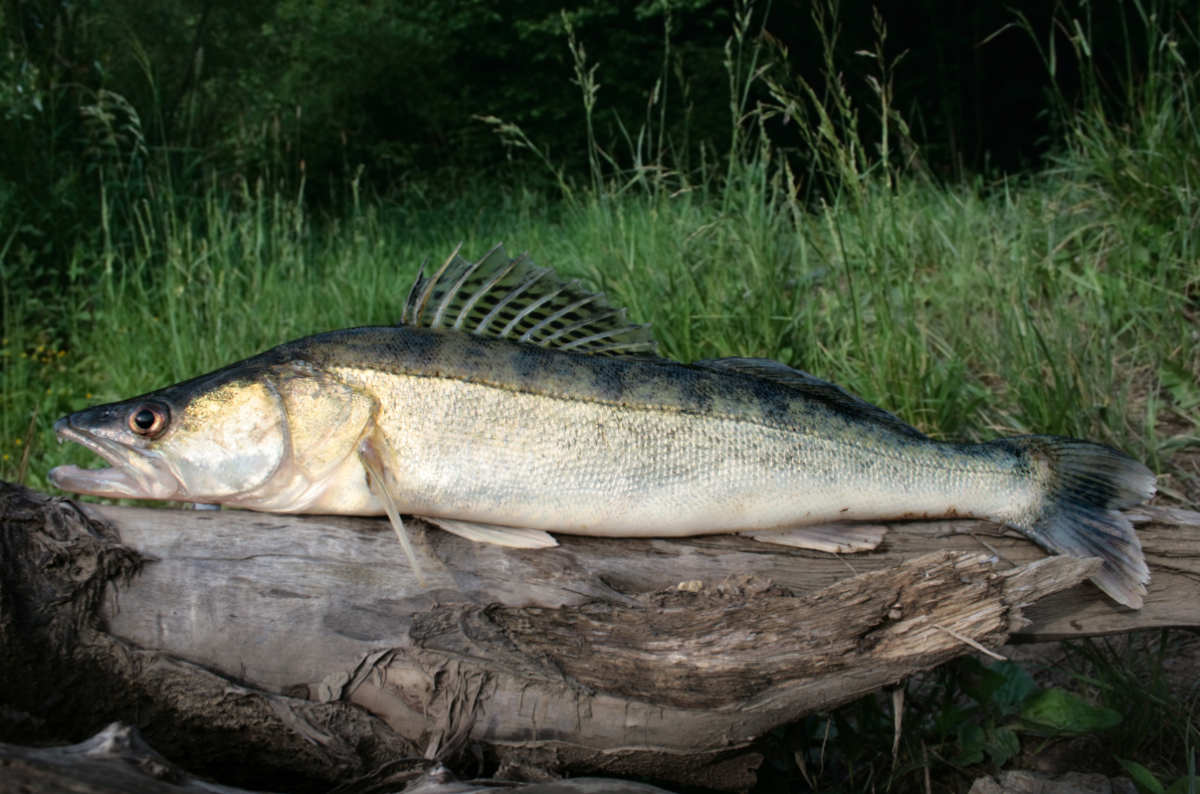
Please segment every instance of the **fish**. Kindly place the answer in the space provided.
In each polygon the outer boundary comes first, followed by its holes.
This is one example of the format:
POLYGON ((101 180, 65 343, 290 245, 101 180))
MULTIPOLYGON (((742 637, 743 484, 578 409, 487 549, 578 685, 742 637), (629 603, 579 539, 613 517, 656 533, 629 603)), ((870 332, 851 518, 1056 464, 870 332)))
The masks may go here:
POLYGON ((937 440, 835 384, 767 358, 721 358, 682 363, 661 356, 647 325, 634 324, 604 297, 535 264, 527 252, 512 260, 499 244, 474 263, 455 250, 436 270, 421 269, 397 325, 348 328, 297 339, 204 375, 120 402, 86 408, 56 421, 56 436, 91 449, 110 465, 95 470, 61 465, 48 474, 58 489, 101 497, 181 501, 269 512, 388 516, 421 584, 425 579, 400 516, 415 516, 474 541, 531 549, 555 546, 554 534, 624 537, 678 537, 737 532, 764 542, 841 551, 875 547, 886 528, 869 522, 958 517, 986 518, 1016 529, 1054 553, 1102 559, 1093 582, 1119 604, 1140 609, 1150 576, 1136 532, 1120 510, 1146 501, 1157 489, 1153 472, 1122 452, 1090 441, 1034 435, 963 444, 937 440))

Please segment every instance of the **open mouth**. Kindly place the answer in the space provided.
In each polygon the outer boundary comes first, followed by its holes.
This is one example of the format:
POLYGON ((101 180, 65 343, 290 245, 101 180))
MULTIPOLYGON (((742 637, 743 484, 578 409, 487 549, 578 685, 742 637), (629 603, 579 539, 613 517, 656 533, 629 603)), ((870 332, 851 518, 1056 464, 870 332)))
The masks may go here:
POLYGON ((178 481, 171 473, 162 458, 156 454, 128 446, 81 430, 70 425, 69 416, 55 422, 54 430, 59 439, 76 442, 94 452, 110 464, 111 468, 83 469, 74 465, 59 466, 49 472, 50 481, 60 489, 77 493, 116 498, 151 499, 169 499, 174 497, 179 489, 178 481))

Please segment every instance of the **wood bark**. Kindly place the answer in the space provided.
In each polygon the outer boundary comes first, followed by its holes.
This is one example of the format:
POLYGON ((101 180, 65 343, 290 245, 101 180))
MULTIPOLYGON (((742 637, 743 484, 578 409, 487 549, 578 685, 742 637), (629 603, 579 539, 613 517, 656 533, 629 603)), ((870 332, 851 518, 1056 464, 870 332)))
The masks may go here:
POLYGON ((157 794, 248 794, 244 791, 197 779, 153 750, 132 727, 114 723, 86 741, 71 746, 42 748, 17 746, 0 743, 0 794, 157 794))
MULTIPOLYGON (((0 794, 192 794, 253 794, 245 790, 198 779, 154 750, 133 726, 114 722, 91 738, 74 745, 39 748, 0 743, 0 794)), ((576 778, 541 784, 518 784, 488 780, 459 781, 442 763, 423 759, 402 759, 400 763, 389 763, 375 773, 337 787, 331 794, 382 794, 403 789, 406 794, 496 794, 519 791, 523 794, 670 794, 662 788, 622 779, 576 778)))
MULTIPOLYGON (((198 772, 240 787, 314 791, 353 779, 399 756, 448 758, 479 749, 487 766, 516 779, 567 772, 641 774, 735 790, 753 784, 756 740, 771 729, 850 700, 982 646, 994 648, 1014 636, 1033 640, 1200 624, 1200 513, 1144 508, 1135 516, 1154 578, 1143 611, 1122 610, 1085 583, 1096 562, 1047 556, 1024 538, 985 521, 896 523, 876 552, 843 556, 795 550, 728 535, 664 541, 561 537, 559 549, 522 550, 476 545, 413 520, 410 525, 430 586, 420 589, 384 520, 84 506, 4 485, 0 494, 0 676, 14 684, 0 695, 0 707, 27 718, 26 735, 79 741, 117 718, 137 725, 163 754, 198 772)), ((9 719, 0 739, 19 741, 9 719)))

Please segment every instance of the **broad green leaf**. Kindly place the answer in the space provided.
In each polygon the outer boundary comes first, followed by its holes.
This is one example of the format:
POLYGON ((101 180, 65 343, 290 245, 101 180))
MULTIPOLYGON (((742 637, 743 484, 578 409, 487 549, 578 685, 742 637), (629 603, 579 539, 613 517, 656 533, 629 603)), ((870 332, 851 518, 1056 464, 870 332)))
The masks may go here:
POLYGON ((1178 779, 1170 786, 1166 790, 1165 794, 1188 794, 1191 792, 1200 791, 1200 781, 1195 789, 1191 787, 1192 780, 1186 774, 1178 779))
POLYGON ((1015 732, 1008 727, 999 727, 993 733, 990 741, 984 746, 996 767, 1002 766, 1009 760, 1020 753, 1020 742, 1015 732))
POLYGON ((1003 676, 988 669, 981 669, 978 674, 978 685, 973 685, 965 681, 960 682, 960 686, 965 694, 983 707, 992 700, 995 692, 1005 685, 1006 680, 1003 676))
POLYGON ((951 763, 961 766, 972 764, 982 763, 985 737, 983 729, 974 723, 965 723, 960 725, 957 732, 959 741, 959 752, 951 759, 951 763))
POLYGON ((1037 685, 1029 672, 1019 664, 1009 661, 997 661, 988 668, 989 672, 997 674, 1003 678, 1003 683, 997 687, 993 695, 993 700, 1003 715, 1015 713, 1019 708, 1037 689, 1037 685))
POLYGON ((1153 774, 1145 767, 1135 762, 1118 758, 1119 763, 1125 768, 1135 786, 1141 794, 1164 794, 1163 786, 1153 774))
POLYGON ((1038 693, 1027 700, 1020 711, 1022 729, 1028 732, 1053 735, 1084 734, 1112 727, 1121 721, 1121 714, 1111 709, 1093 706, 1079 696, 1058 688, 1052 688, 1038 693))

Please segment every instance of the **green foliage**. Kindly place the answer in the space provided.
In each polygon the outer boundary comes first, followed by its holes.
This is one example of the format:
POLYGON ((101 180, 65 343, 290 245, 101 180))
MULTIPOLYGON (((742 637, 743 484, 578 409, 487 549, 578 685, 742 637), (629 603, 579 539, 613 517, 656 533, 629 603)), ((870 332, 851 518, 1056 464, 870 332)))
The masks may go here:
POLYGON ((960 668, 979 683, 971 683, 969 678, 960 684, 964 693, 976 703, 974 707, 957 709, 943 714, 936 729, 944 737, 952 731, 957 740, 957 750, 950 760, 959 766, 983 763, 985 755, 998 768, 1020 753, 1019 733, 1049 736, 1077 735, 1093 733, 1113 727, 1121 721, 1121 715, 1110 709, 1095 707, 1076 694, 1056 687, 1040 689, 1028 671, 1014 662, 1000 661, 985 669, 975 658, 967 657, 959 661, 960 668))
MULTIPOLYGON (((1113 0, 1125 45, 1118 61, 1096 46, 1098 21, 1092 6, 1086 3, 1073 10, 1061 7, 1058 25, 1070 32, 1069 43, 1080 70, 1082 89, 1079 100, 1071 103, 1059 89, 1055 109, 1066 149, 1055 159, 1098 200, 1118 207, 1136 207, 1139 214, 1160 233, 1174 234, 1178 229, 1195 228, 1200 219, 1200 124, 1197 113, 1200 99, 1200 40, 1196 23, 1200 20, 1194 7, 1188 13, 1168 0, 1113 0)), ((1058 79, 1053 33, 1045 54, 1051 74, 1058 79)))
MULTIPOLYGON (((984 766, 994 769, 1013 763, 1023 752, 1021 736, 1068 736, 1109 732, 1120 716, 1093 705, 1075 693, 1056 687, 1041 688, 1024 666, 1003 660, 986 667, 972 657, 964 657, 927 675, 908 680, 891 691, 891 710, 885 705, 888 699, 879 694, 867 696, 835 712, 810 716, 776 737, 785 755, 794 755, 799 778, 813 791, 925 790, 924 771, 936 767, 942 771, 984 766)), ((967 769, 967 782, 978 776, 975 769, 967 769)))
MULTIPOLYGON (((8 61, 0 75, 0 107, 31 122, 57 102, 68 115, 101 87, 124 96, 144 119, 150 145, 199 152, 222 172, 299 180, 301 168, 324 188, 334 187, 362 164, 369 164, 376 185, 385 186, 414 169, 426 172, 449 168, 484 174, 499 158, 485 127, 471 122, 473 114, 502 115, 547 140, 578 129, 581 116, 566 72, 570 56, 563 42, 564 18, 578 31, 581 42, 607 54, 599 72, 610 105, 599 120, 608 139, 617 137, 617 108, 628 118, 638 118, 647 98, 641 76, 659 71, 663 34, 687 29, 686 41, 673 50, 672 68, 685 82, 693 68, 718 68, 727 15, 710 0, 681 0, 673 3, 615 0, 569 7, 544 1, 510 4, 489 0, 451 0, 436 4, 374 0, 354 4, 279 0, 248 4, 217 0, 113 0, 101 8, 85 3, 69 7, 46 0, 8 0, 8 61), (562 79, 545 80, 547 69, 562 79)), ((33 137, 56 144, 68 155, 76 143, 69 131, 43 128, 33 137)), ((697 85, 688 96, 692 104, 720 102, 722 94, 697 85)), ((581 143, 572 140, 556 157, 576 158, 581 143)), ((728 133, 723 123, 714 128, 719 138, 728 133)))
POLYGON ((1187 770, 1182 761, 1190 750, 1200 745, 1200 726, 1195 715, 1197 693, 1194 689, 1189 697, 1181 700, 1173 691, 1164 674, 1164 660, 1173 655, 1188 637, 1165 630, 1161 632, 1062 644, 1065 655, 1061 670, 1093 693, 1099 704, 1123 714, 1122 724, 1104 736, 1105 749, 1115 757, 1148 762, 1151 758, 1164 775, 1179 776, 1187 770))
POLYGON ((1020 713, 1020 729, 1033 734, 1052 736, 1085 734, 1114 727, 1121 722, 1121 714, 1111 709, 1093 706, 1077 694, 1058 688, 1052 688, 1037 693, 1023 704, 1020 713))
POLYGON ((812 13, 814 25, 821 35, 823 59, 822 73, 823 85, 815 86, 800 75, 777 68, 788 64, 788 51, 778 43, 776 68, 764 72, 764 80, 775 104, 767 106, 766 120, 779 116, 785 123, 796 119, 799 136, 809 154, 802 166, 808 182, 816 181, 825 196, 836 196, 842 203, 863 201, 866 193, 881 176, 886 187, 891 188, 900 171, 908 171, 915 163, 916 146, 906 123, 894 106, 894 70, 904 55, 889 59, 885 51, 887 28, 877 9, 873 16, 875 47, 873 52, 861 51, 855 54, 872 57, 877 73, 865 76, 879 107, 874 109, 879 122, 877 151, 869 152, 871 142, 860 131, 859 110, 835 62, 840 25, 835 16, 836 7, 815 2, 812 13), (897 143, 906 154, 903 161, 893 155, 897 143))
POLYGON ((1188 771, 1186 775, 1180 777, 1167 787, 1143 765, 1123 759, 1117 759, 1128 773, 1140 794, 1197 794, 1197 780, 1195 762, 1195 750, 1188 756, 1188 771))
MULTIPOLYGON (((739 143, 724 175, 695 181, 644 141, 668 139, 661 126, 628 133, 622 157, 592 138, 592 188, 573 188, 562 170, 555 179, 573 198, 547 212, 537 193, 474 182, 455 203, 413 191, 401 203, 364 200, 357 179, 345 184, 346 219, 315 224, 304 202, 304 182, 286 194, 274 177, 252 184, 211 171, 199 196, 176 188, 178 154, 153 142, 164 121, 147 121, 124 95, 103 89, 74 97, 100 217, 93 236, 48 235, 39 224, 13 223, 2 253, 8 337, 74 351, 106 351, 108 327, 127 328, 173 354, 172 367, 129 359, 126 371, 158 374, 121 385, 142 390, 252 352, 296 334, 392 316, 400 288, 374 293, 364 302, 326 301, 309 311, 335 261, 354 261, 361 271, 338 273, 339 283, 395 283, 394 264, 438 255, 458 238, 516 241, 566 272, 584 276, 654 326, 666 352, 682 360, 728 355, 770 356, 838 382, 940 438, 977 441, 1005 433, 1038 432, 1105 440, 1162 469, 1171 455, 1198 442, 1195 435, 1158 435, 1159 408, 1186 410, 1193 404, 1200 352, 1192 322, 1200 231, 1149 236, 1152 220, 1136 207, 1094 201, 1088 172, 939 187, 909 160, 885 158, 908 139, 897 124, 856 132, 857 105, 834 73, 824 99, 811 90, 789 95, 781 82, 768 83, 776 104, 751 104, 749 84, 764 73, 748 7, 737 7, 727 59, 728 99, 739 143), (772 148, 770 125, 783 116, 805 127, 815 150, 798 159, 772 148), (347 231, 366 222, 387 253, 378 262, 340 251, 360 251, 361 243, 347 231), (237 321, 246 289, 272 285, 263 298, 279 308, 237 321), (808 172, 828 178, 826 199, 802 202, 808 172), (188 324, 144 325, 154 316, 195 317, 188 324), (63 260, 61 271, 48 270, 45 238, 63 260), (195 339, 206 339, 213 352, 197 352, 195 339)), ((272 7, 306 30, 386 24, 370 4, 352 9, 319 5, 272 7)), ((579 17, 569 14, 549 27, 574 30, 575 74, 593 122, 605 108, 580 36, 579 17)), ((881 42, 872 55, 875 114, 894 122, 893 69, 881 42)), ((6 398, 4 434, 15 439, 28 424, 32 406, 6 398)), ((76 393, 117 393, 76 383, 49 387, 76 393)), ((832 17, 823 16, 829 48, 836 44, 832 17)), ((50 411, 38 421, 48 441, 50 411)))

